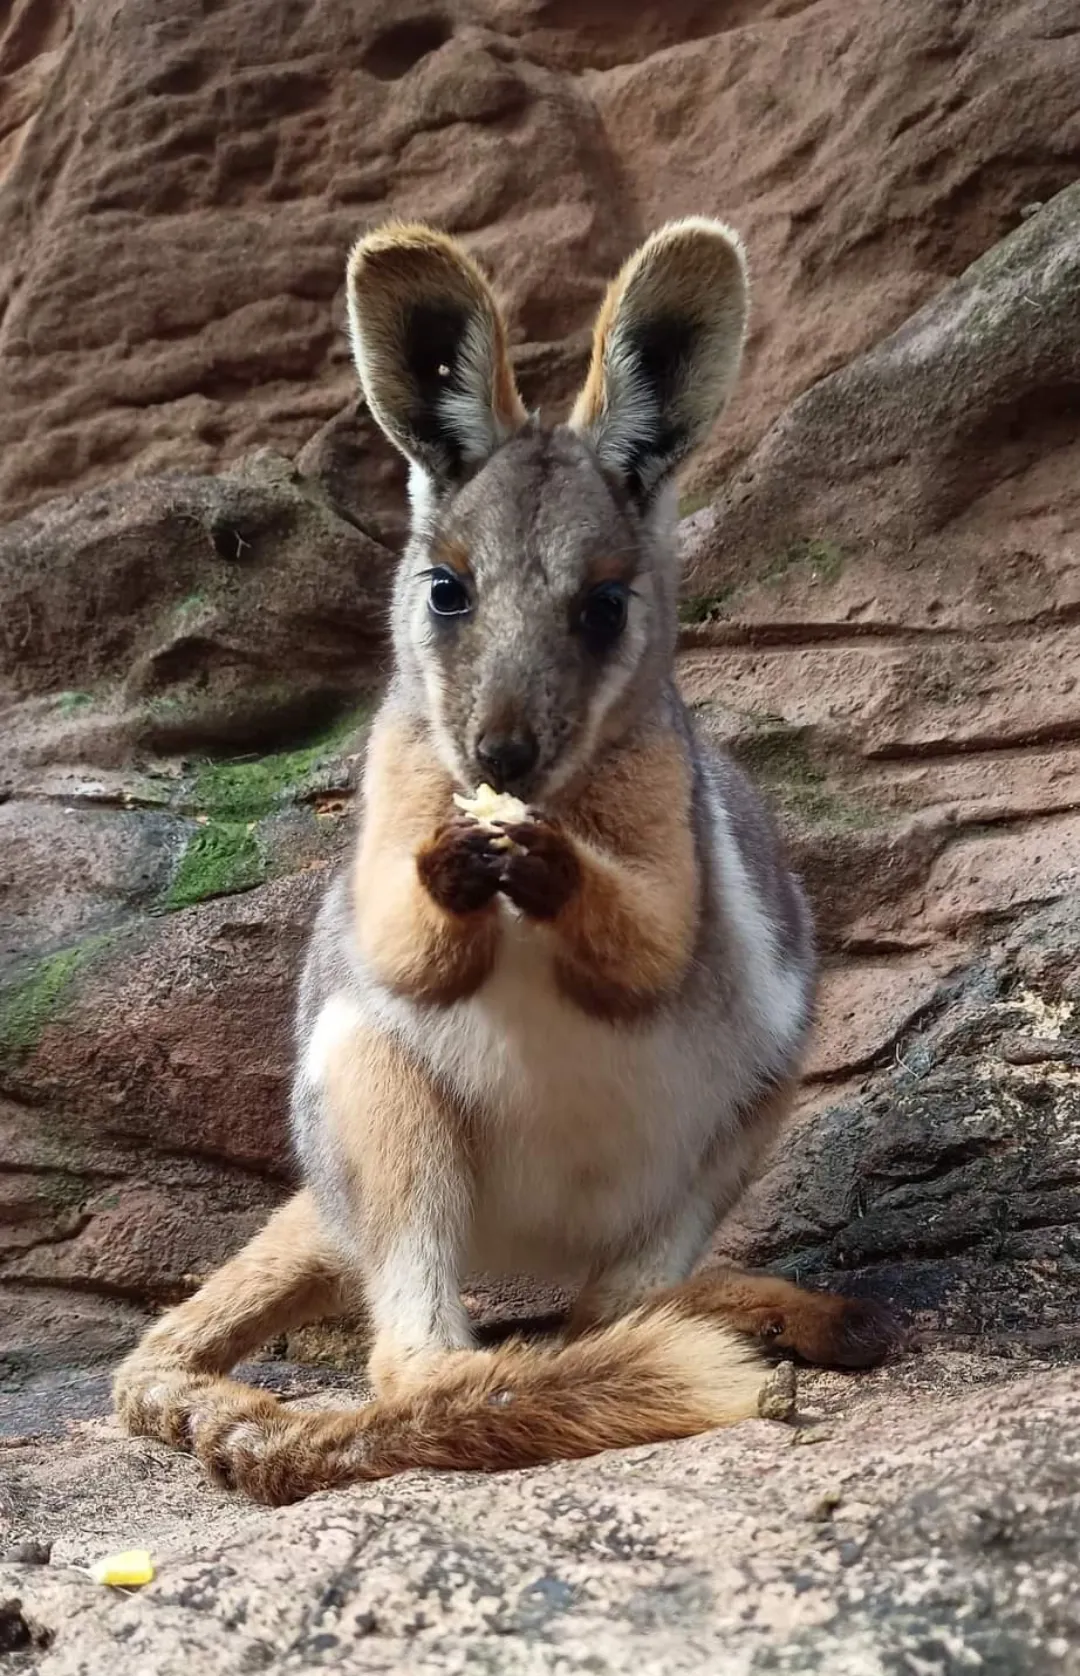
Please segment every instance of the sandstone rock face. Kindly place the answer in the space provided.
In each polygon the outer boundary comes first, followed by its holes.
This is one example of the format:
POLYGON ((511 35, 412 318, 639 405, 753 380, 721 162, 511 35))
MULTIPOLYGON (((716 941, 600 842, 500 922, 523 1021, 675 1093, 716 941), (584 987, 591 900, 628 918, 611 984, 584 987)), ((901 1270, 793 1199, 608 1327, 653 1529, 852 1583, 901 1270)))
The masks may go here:
POLYGON ((1076 556, 1063 536, 1075 526, 1080 335, 1074 318, 1080 278, 1080 186, 1055 197, 890 335, 806 392, 775 424, 716 503, 695 517, 687 547, 690 585, 703 590, 802 559, 835 581, 846 551, 858 551, 870 561, 860 568, 861 600, 845 602, 853 630, 885 632, 891 620, 925 634, 957 627, 986 630, 1057 611, 1066 618, 1077 602, 1076 556), (911 589, 911 574, 933 568, 935 590, 911 589))
POLYGON ((265 0, 235 0, 224 6, 140 0, 120 10, 97 4, 70 12, 64 45, 47 81, 47 104, 25 130, 0 187, 2 464, 0 502, 9 513, 47 496, 137 471, 211 470, 265 443, 293 454, 355 394, 342 327, 340 294, 346 250, 362 228, 402 211, 472 234, 511 292, 520 341, 556 342, 586 314, 627 241, 598 113, 574 79, 527 58, 466 7, 428 16, 411 5, 284 7, 265 0))
MULTIPOLYGON (((351 1669, 765 1673, 1078 1669, 1075 1601, 1077 1348, 1080 1343, 1080 500, 1079 35, 1069 0, 963 5, 697 0, 639 9, 602 0, 458 0, 437 7, 16 0, 0 21, 0 518, 0 808, 0 1550, 54 1540, 54 1565, 0 1567, 0 1662, 48 1672, 351 1669), (650 225, 691 210, 724 215, 746 233, 757 290, 745 381, 688 489, 680 681, 703 733, 737 753, 773 799, 815 904, 824 965, 817 1033, 793 1130, 716 1243, 726 1256, 895 1303, 910 1329, 896 1364, 865 1380, 802 1374, 796 1425, 749 1424, 721 1437, 488 1483, 416 1478, 268 1515, 208 1493, 188 1460, 120 1439, 107 1420, 107 1367, 159 1303, 182 1295, 255 1228, 292 1179, 285 1124, 293 987, 320 889, 347 854, 365 720, 386 664, 385 605, 403 523, 403 476, 357 401, 341 326, 343 256, 356 233, 388 215, 428 216, 468 238, 506 296, 525 396, 554 412, 582 374, 589 321, 610 272, 650 225), (144 1597, 112 1600, 70 1567, 136 1540, 156 1548, 160 1579, 144 1597)), ((349 1324, 291 1335, 248 1372, 297 1402, 357 1398, 362 1335, 349 1324)), ((486 1331, 560 1306, 560 1298, 475 1277, 467 1302, 486 1331)))
POLYGON ((82 1353, 109 1351, 130 1327, 124 1312, 98 1312, 85 1299, 167 1297, 217 1261, 265 1214, 289 1161, 282 1118, 295 979, 318 889, 340 852, 366 707, 382 653, 391 555, 287 461, 264 452, 225 476, 141 480, 50 503, 0 532, 0 681, 4 690, 5 748, 0 777, 0 1246, 6 1291, 0 1340, 8 1357, 53 1360, 67 1329, 82 1353))
POLYGON ((65 692, 67 719, 92 711, 122 714, 112 731, 126 737, 126 750, 166 746, 257 742, 258 734, 277 740, 355 693, 385 643, 385 603, 392 566, 390 555, 284 459, 265 452, 225 477, 146 480, 73 499, 58 499, 0 531, 0 582, 5 604, 0 640, 0 681, 16 698, 65 692))
POLYGON ((745 231, 757 278, 748 380, 697 479, 711 485, 799 392, 889 330, 1078 173, 1080 129, 1074 93, 1080 64, 1071 0, 985 0, 977 9, 923 0, 897 8, 876 0, 675 0, 660 10, 593 0, 460 0, 428 9, 405 0, 367 6, 137 0, 117 10, 101 0, 17 0, 0 35, 0 503, 7 516, 58 492, 175 467, 208 472, 262 444, 291 454, 355 398, 340 327, 343 254, 359 231, 390 214, 431 217, 469 239, 499 273, 532 397, 560 400, 580 363, 581 339, 608 273, 648 227, 674 213, 719 213, 745 231))

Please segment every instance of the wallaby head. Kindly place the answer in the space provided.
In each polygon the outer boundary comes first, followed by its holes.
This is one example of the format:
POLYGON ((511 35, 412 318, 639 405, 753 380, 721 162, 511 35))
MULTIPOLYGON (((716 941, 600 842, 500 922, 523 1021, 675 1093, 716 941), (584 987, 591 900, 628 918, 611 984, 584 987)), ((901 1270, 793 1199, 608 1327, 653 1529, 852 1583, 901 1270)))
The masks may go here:
POLYGON ((360 241, 348 262, 348 303, 353 350, 364 393, 377 422, 410 463, 412 530, 395 589, 394 634, 399 677, 427 715, 445 767, 465 786, 483 780, 532 800, 563 787, 658 696, 669 675, 676 631, 673 472, 707 436, 738 373, 746 315, 746 271, 739 238, 720 223, 693 218, 663 227, 640 248, 613 282, 598 317, 587 380, 567 423, 545 430, 527 414, 513 378, 503 317, 486 279, 456 242, 423 226, 389 226, 360 241))

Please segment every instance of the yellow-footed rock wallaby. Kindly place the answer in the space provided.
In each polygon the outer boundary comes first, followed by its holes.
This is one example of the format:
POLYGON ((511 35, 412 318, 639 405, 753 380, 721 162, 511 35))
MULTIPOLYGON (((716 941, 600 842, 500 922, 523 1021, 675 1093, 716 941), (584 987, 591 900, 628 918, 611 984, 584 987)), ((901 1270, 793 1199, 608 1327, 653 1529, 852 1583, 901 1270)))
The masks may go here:
POLYGON ((325 896, 299 992, 292 1123, 304 1184, 249 1246, 155 1325, 118 1372, 115 1396, 126 1426, 193 1451, 218 1481, 273 1502, 414 1467, 501 1469, 701 1432, 754 1414, 767 1370, 765 1343, 819 1362, 856 1366, 878 1359, 890 1340, 886 1313, 872 1305, 725 1268, 687 1279, 785 1117, 807 1036, 816 974, 810 915, 756 794, 732 762, 698 740, 672 678, 677 626, 674 471, 706 437, 736 378, 744 335, 748 279, 739 239, 723 224, 693 218, 661 228, 626 264, 601 307, 587 379, 567 422, 545 429, 524 410, 508 357, 506 327, 487 281, 455 241, 422 226, 387 226, 359 242, 348 264, 348 307, 357 370, 372 413, 410 463, 411 532, 393 590, 394 673, 370 735, 354 860, 325 896), (361 1304, 371 1320, 373 1403, 342 1412, 298 1412, 226 1376, 268 1336, 361 1304), (561 1340, 476 1349, 460 1296, 464 1276, 477 1271, 569 1278, 580 1292, 561 1340), (515 799, 489 820, 454 803, 482 783, 515 799))

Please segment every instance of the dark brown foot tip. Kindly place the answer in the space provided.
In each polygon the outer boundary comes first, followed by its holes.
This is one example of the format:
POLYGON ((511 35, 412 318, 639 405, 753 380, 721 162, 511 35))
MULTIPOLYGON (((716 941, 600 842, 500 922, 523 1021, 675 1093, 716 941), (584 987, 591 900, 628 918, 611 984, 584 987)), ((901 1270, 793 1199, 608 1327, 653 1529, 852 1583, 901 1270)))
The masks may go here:
POLYGON ((834 1336, 832 1361, 836 1366, 853 1369, 870 1367, 879 1363, 902 1342, 904 1328, 898 1316, 887 1306, 874 1300, 846 1299, 834 1336))

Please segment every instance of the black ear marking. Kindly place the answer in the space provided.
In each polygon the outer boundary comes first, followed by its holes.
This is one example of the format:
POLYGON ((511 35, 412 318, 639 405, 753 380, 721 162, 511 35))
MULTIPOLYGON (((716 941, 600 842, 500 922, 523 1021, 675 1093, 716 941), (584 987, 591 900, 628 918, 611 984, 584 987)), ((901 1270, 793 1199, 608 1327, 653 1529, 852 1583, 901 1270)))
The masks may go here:
POLYGON ((631 256, 610 287, 596 321, 589 370, 570 417, 570 426, 591 441, 603 468, 623 478, 629 497, 646 508, 680 464, 704 442, 733 385, 741 359, 748 297, 746 265, 739 237, 721 222, 692 216, 660 228, 631 256))
POLYGON ((628 346, 642 377, 662 410, 677 398, 690 375, 693 359, 701 333, 700 325, 685 317, 674 314, 662 314, 630 323, 626 334, 628 346))
POLYGON ((371 412, 386 436, 433 484, 460 482, 528 421, 509 359, 507 329, 499 304, 483 272, 456 241, 426 225, 392 223, 361 238, 350 254, 347 271, 348 322, 355 363, 371 412))
POLYGON ((418 394, 426 405, 433 404, 455 374, 460 347, 469 323, 469 313, 463 305, 449 299, 445 301, 413 303, 407 312, 404 330, 403 352, 407 368, 417 387, 418 394))
POLYGON ((624 469, 628 491, 640 509, 646 507, 664 473, 667 462, 681 458, 688 446, 689 428, 674 417, 683 410, 680 398, 692 373, 693 361, 701 334, 700 325, 682 315, 662 314, 631 323, 626 334, 627 348, 638 379, 655 405, 655 421, 652 429, 644 429, 636 440, 627 444, 624 469))
POLYGON ((403 357, 414 391, 408 418, 409 427, 418 444, 453 475, 461 475, 464 463, 462 446, 456 435, 440 416, 440 400, 447 391, 460 392, 463 387, 460 365, 460 352, 470 319, 468 308, 452 299, 413 303, 406 312, 403 333, 403 357))

